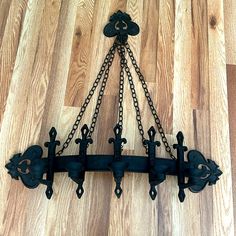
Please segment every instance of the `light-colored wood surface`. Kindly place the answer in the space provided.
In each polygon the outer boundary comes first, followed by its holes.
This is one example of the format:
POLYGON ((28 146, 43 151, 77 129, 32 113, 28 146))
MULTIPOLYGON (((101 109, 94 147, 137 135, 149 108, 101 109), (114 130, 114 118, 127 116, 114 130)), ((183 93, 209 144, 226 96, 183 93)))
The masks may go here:
MULTIPOLYGON (((234 26, 236 22, 236 2, 231 0, 226 0, 224 4, 224 8, 225 40, 226 51, 227 73, 228 95, 229 118, 230 136, 231 153, 232 175, 232 183, 236 182, 236 119, 235 121, 236 113, 236 45, 236 29, 234 26)), ((233 184, 233 191, 234 213, 234 222, 236 222, 236 185, 233 184)), ((235 235, 236 233, 236 226, 235 228, 235 235)))
MULTIPOLYGON (((108 1, 98 0, 0 0, 0 147, 0 235, 119 235, 197 235, 234 235, 233 194, 236 190, 231 182, 236 179, 236 159, 235 112, 236 36, 235 32, 236 8, 233 0, 201 0, 197 1, 183 0, 153 0, 149 1, 123 0, 108 1), (22 183, 11 179, 4 166, 14 153, 22 152, 32 144, 42 144, 47 140, 50 127, 55 126, 58 131, 58 137, 63 143, 78 113, 84 99, 97 74, 105 55, 114 40, 103 36, 102 30, 110 15, 119 9, 128 12, 141 29, 141 34, 128 40, 144 74, 170 143, 174 143, 176 133, 181 129, 185 135, 185 143, 190 149, 196 148, 219 164, 223 174, 215 186, 205 188, 203 192, 196 194, 186 191, 187 195, 184 204, 179 203, 176 177, 170 177, 158 187, 158 200, 151 201, 148 194, 149 188, 147 174, 126 174, 122 184, 124 192, 119 200, 113 195, 114 183, 111 173, 92 173, 86 174, 83 199, 78 200, 75 193, 76 185, 68 178, 67 174, 56 174, 53 198, 49 202, 44 195, 45 185, 33 190, 26 189, 22 183)), ((112 153, 112 147, 107 142, 117 118, 119 60, 116 56, 101 109, 101 113, 93 138, 95 142, 89 149, 89 153, 112 153)), ((124 125, 124 136, 128 140, 124 152, 138 155, 144 154, 135 120, 135 114, 132 108, 127 80, 125 84, 124 125)), ((137 84, 137 91, 141 106, 145 131, 153 124, 141 87, 137 84)), ((95 103, 94 99, 81 123, 90 122, 95 103)), ((64 153, 74 153, 78 151, 76 145, 72 144, 64 153)), ((162 147, 160 155, 167 156, 162 147)))

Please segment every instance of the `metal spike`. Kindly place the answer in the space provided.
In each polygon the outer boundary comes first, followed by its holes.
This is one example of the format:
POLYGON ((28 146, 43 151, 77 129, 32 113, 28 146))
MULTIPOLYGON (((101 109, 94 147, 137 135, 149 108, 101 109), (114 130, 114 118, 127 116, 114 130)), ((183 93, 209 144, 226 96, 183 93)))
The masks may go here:
POLYGON ((45 193, 46 193, 47 198, 50 199, 51 199, 52 193, 53 195, 53 191, 52 187, 48 186, 45 193))
POLYGON ((77 197, 80 199, 82 196, 84 192, 83 186, 82 185, 78 185, 78 187, 76 191, 77 197))
POLYGON ((185 196, 185 193, 183 189, 180 189, 178 195, 178 199, 179 197, 180 202, 183 202, 185 198, 186 194, 185 196))
POLYGON ((123 191, 121 187, 120 188, 120 184, 116 184, 116 187, 114 191, 118 199, 119 198, 120 198, 121 195, 123 191))
POLYGON ((156 186, 151 186, 149 193, 150 196, 152 200, 156 200, 155 199, 157 195, 157 191, 155 187, 156 186))

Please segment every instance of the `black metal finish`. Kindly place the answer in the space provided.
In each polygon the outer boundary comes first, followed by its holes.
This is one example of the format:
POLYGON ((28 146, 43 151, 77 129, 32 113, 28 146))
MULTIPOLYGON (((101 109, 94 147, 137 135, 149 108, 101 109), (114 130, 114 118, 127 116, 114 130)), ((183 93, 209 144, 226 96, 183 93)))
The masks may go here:
POLYGON ((47 186, 46 193, 47 198, 50 199, 53 193, 52 184, 53 186, 54 172, 54 163, 56 155, 55 154, 56 146, 58 145, 59 147, 60 143, 56 138, 57 132, 55 128, 53 127, 52 127, 49 133, 50 138, 50 142, 46 142, 44 147, 48 147, 48 161, 46 177, 46 182, 45 182, 47 186))
POLYGON ((57 132, 54 126, 49 133, 50 141, 44 144, 48 149, 48 153, 47 157, 42 158, 43 152, 41 147, 37 145, 31 146, 22 154, 21 153, 14 155, 6 166, 11 177, 18 180, 20 178, 25 186, 29 188, 36 188, 40 183, 46 185, 46 195, 49 200, 53 193, 53 188, 54 174, 58 172, 68 172, 68 176, 78 185, 76 192, 78 198, 81 198, 84 192, 83 184, 85 180, 85 174, 89 171, 108 171, 112 172, 116 186, 114 191, 117 197, 120 198, 122 191, 121 185, 125 172, 148 173, 150 188, 149 195, 153 201, 157 195, 157 186, 165 180, 167 175, 172 175, 177 176, 179 191, 178 196, 180 201, 183 202, 185 198, 185 194, 184 190, 188 188, 195 193, 199 192, 204 189, 207 184, 212 185, 216 183, 222 173, 214 161, 207 159, 197 150, 192 150, 188 152, 186 162, 184 158, 188 148, 183 145, 184 137, 181 131, 177 135, 177 144, 173 144, 173 148, 177 150, 177 158, 173 155, 172 150, 169 144, 146 83, 127 41, 129 35, 135 35, 139 33, 139 28, 137 24, 133 22, 128 14, 119 11, 110 17, 110 22, 104 27, 104 34, 109 37, 116 36, 116 40, 110 49, 92 86, 71 129, 66 140, 62 145, 60 150, 56 152, 56 148, 60 143, 56 138, 57 132), (114 150, 113 155, 87 155, 88 146, 94 142, 91 138, 95 128, 108 78, 110 69, 115 55, 116 49, 120 58, 119 106, 117 123, 114 129, 114 138, 110 138, 108 142, 113 145, 114 150), (135 110, 137 123, 143 146, 146 150, 147 156, 138 156, 122 155, 123 145, 128 141, 122 137, 123 121, 123 103, 125 72, 127 76, 135 110), (169 155, 171 159, 156 157, 156 148, 160 146, 160 141, 155 141, 156 129, 152 126, 148 131, 149 140, 145 138, 145 134, 142 122, 140 109, 133 79, 127 60, 125 57, 126 51, 137 74, 155 122, 156 127, 166 151, 169 155), (101 81, 101 85, 91 123, 90 128, 85 124, 81 129, 81 138, 74 140, 79 146, 79 155, 61 156, 72 140, 89 103, 97 88, 101 81))
POLYGON ((114 179, 116 183, 115 194, 119 199, 122 193, 121 182, 123 176, 124 178, 124 173, 125 171, 128 167, 127 163, 123 160, 121 153, 122 153, 122 147, 123 143, 127 143, 127 141, 125 138, 121 138, 122 130, 119 124, 117 124, 114 129, 115 138, 111 138, 109 139, 109 143, 113 143, 114 151, 113 160, 111 164, 109 166, 113 173, 114 179))
POLYGON ((159 141, 155 141, 155 136, 156 132, 153 126, 148 130, 149 140, 145 140, 144 143, 149 146, 148 147, 149 174, 149 179, 150 189, 149 194, 153 201, 156 198, 157 192, 155 187, 165 180, 165 175, 163 175, 163 171, 160 171, 156 169, 155 170, 156 147, 160 146, 160 142, 159 141))
POLYGON ((184 152, 187 148, 183 146, 183 135, 180 131, 177 136, 178 144, 174 145, 177 150, 177 160, 156 157, 155 148, 161 144, 154 139, 156 131, 153 126, 148 130, 149 140, 145 140, 148 146, 148 156, 136 156, 122 155, 122 144, 126 143, 126 139, 121 137, 121 130, 119 124, 114 127, 115 138, 110 138, 108 143, 113 143, 114 151, 114 155, 87 155, 88 144, 92 144, 92 139, 87 137, 89 130, 86 124, 81 128, 82 138, 75 141, 80 145, 79 155, 64 156, 56 157, 56 152, 55 147, 60 143, 56 140, 56 131, 54 127, 49 131, 50 141, 45 144, 48 148, 48 157, 42 158, 42 148, 36 145, 29 147, 22 155, 21 153, 14 155, 6 166, 10 175, 15 179, 21 179, 24 185, 28 188, 36 188, 40 183, 47 185, 46 195, 49 200, 51 198, 53 191, 52 189, 54 173, 61 172, 68 172, 69 177, 79 185, 76 192, 79 199, 84 192, 83 185, 85 173, 89 171, 109 171, 113 172, 114 179, 116 183, 115 193, 118 198, 122 195, 121 182, 125 172, 149 173, 150 190, 149 194, 153 201, 156 198, 157 192, 155 187, 165 180, 167 175, 174 175, 178 177, 179 193, 179 198, 181 202, 185 199, 183 189, 188 188, 195 193, 200 192, 207 184, 212 185, 216 183, 222 173, 214 161, 205 158, 199 151, 193 150, 189 151, 188 156, 188 161, 184 161, 184 152), (46 179, 42 178, 46 172, 46 179), (188 179, 185 184, 185 179, 188 179))
POLYGON ((116 36, 117 41, 122 44, 123 44, 127 41, 128 37, 128 35, 134 36, 138 34, 139 32, 139 26, 131 20, 131 17, 126 13, 124 13, 120 11, 116 12, 118 13, 115 13, 110 17, 109 22, 105 27, 104 30, 104 35, 108 37, 112 37, 116 36))

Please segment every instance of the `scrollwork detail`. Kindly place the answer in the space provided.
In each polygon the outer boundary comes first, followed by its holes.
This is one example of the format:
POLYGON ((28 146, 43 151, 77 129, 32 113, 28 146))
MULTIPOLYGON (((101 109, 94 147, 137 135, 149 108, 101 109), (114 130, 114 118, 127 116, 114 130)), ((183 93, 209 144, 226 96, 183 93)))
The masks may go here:
POLYGON ((204 157, 203 154, 196 150, 190 150, 187 157, 190 164, 191 173, 189 177, 189 182, 191 185, 191 187, 189 187, 190 191, 194 192, 195 193, 199 192, 204 189, 204 188, 207 184, 210 185, 216 184, 216 183, 219 179, 219 177, 222 173, 222 171, 220 170, 218 165, 213 161, 204 157))
POLYGON ((12 176, 11 177, 17 180, 20 178, 25 186, 29 188, 36 188, 40 183, 43 176, 44 170, 44 165, 41 158, 43 152, 41 147, 37 145, 34 145, 30 147, 22 154, 20 153, 16 154, 11 158, 9 163, 7 163, 5 167, 8 169, 8 173, 12 176))

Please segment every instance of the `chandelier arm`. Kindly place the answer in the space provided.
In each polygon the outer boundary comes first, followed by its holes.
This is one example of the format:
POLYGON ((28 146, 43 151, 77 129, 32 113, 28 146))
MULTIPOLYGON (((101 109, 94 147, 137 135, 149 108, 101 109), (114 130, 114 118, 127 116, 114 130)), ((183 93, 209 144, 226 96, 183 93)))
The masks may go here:
POLYGON ((140 111, 139 104, 136 92, 134 83, 133 82, 133 78, 131 74, 130 70, 128 66, 127 61, 125 57, 125 47, 122 45, 119 49, 118 47, 118 52, 120 56, 123 60, 123 66, 126 72, 128 79, 130 87, 131 93, 136 114, 136 119, 138 124, 138 128, 142 141, 143 145, 146 150, 146 152, 148 152, 148 148, 146 144, 144 144, 145 139, 146 140, 144 136, 144 131, 142 123, 141 113, 140 111))
POLYGON ((154 104, 147 86, 147 84, 134 56, 132 51, 127 41, 124 45, 125 45, 125 49, 126 48, 132 63, 137 74, 140 82, 144 91, 145 96, 147 99, 150 109, 155 121, 159 133, 161 137, 162 143, 164 144, 166 152, 170 154, 169 155, 172 159, 176 159, 176 158, 172 152, 172 150, 169 144, 165 134, 164 130, 162 126, 161 121, 154 106, 154 104))
POLYGON ((100 70, 84 102, 76 119, 73 125, 71 130, 68 135, 67 138, 63 144, 61 149, 55 154, 58 156, 60 156, 69 145, 74 136, 76 131, 85 112, 87 107, 90 102, 99 83, 111 58, 111 56, 115 54, 115 50, 118 44, 114 43, 109 50, 104 60, 100 70))
POLYGON ((91 138, 95 128, 98 116, 100 111, 100 107, 102 103, 102 100, 107 83, 108 78, 109 76, 110 68, 112 64, 114 59, 115 51, 112 53, 109 61, 107 65, 107 67, 105 71, 104 77, 102 81, 101 88, 100 86, 99 94, 97 99, 94 113, 92 119, 91 125, 89 131, 88 137, 91 138))

